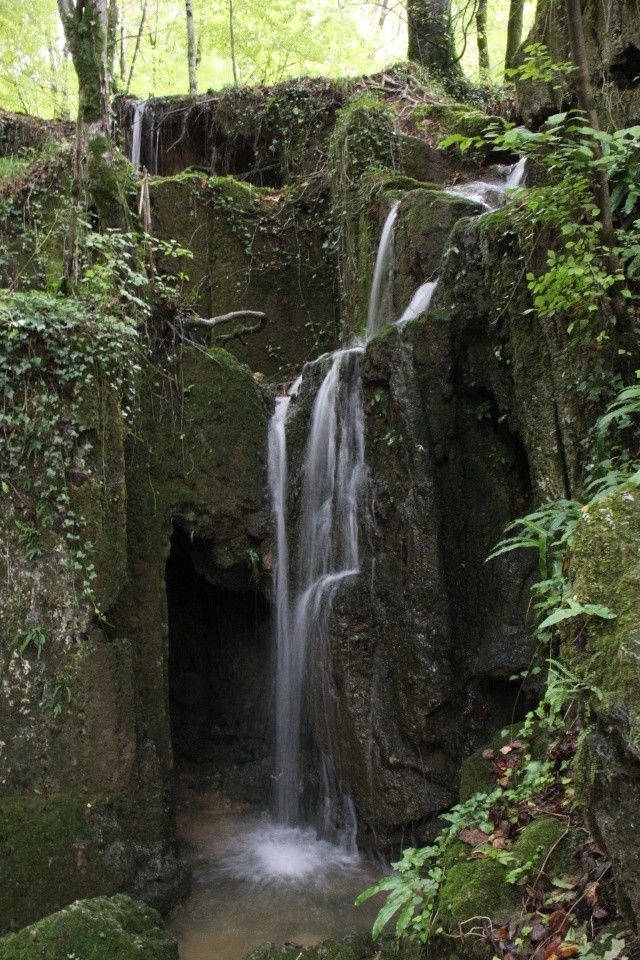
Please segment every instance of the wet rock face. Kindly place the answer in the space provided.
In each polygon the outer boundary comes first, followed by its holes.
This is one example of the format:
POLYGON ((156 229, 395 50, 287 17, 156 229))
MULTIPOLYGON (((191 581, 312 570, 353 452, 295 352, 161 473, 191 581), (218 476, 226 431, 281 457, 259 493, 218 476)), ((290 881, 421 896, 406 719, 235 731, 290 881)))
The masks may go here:
MULTIPOLYGON (((627 0, 609 0, 605 3, 582 3, 587 62, 591 65, 591 78, 599 111, 608 126, 626 126, 637 123, 640 107, 640 27, 635 6, 627 0)), ((530 80, 517 84, 523 119, 527 125, 536 125, 552 114, 575 104, 575 98, 565 77, 558 75, 553 84, 530 80)), ((522 48, 534 44, 544 44, 553 60, 559 63, 571 61, 570 43, 563 4, 553 8, 550 0, 537 3, 535 22, 522 48)))
POLYGON ((586 623, 583 640, 576 642, 576 630, 566 630, 561 652, 562 662, 594 692, 588 698, 591 723, 587 727, 577 761, 578 780, 590 824, 595 836, 611 858, 621 910, 637 924, 640 920, 640 859, 635 825, 640 797, 640 638, 638 632, 640 601, 637 537, 640 514, 640 495, 635 487, 623 489, 593 505, 581 520, 577 530, 571 562, 572 588, 578 601, 607 605, 616 618, 611 620, 586 623))
MULTIPOLYGON (((326 753, 332 724, 338 728, 339 757, 335 758, 342 783, 353 797, 358 812, 360 844, 388 851, 402 840, 426 841, 434 832, 436 815, 456 802, 460 761, 494 727, 510 720, 517 689, 508 678, 527 664, 532 649, 524 625, 530 563, 505 560, 490 568, 482 563, 508 521, 529 496, 528 479, 517 441, 488 418, 479 422, 468 408, 472 398, 461 393, 455 396, 452 383, 448 333, 442 324, 428 344, 409 343, 391 326, 368 345, 362 364, 369 486, 360 526, 362 569, 357 581, 346 582, 333 597, 329 675, 333 716, 327 717, 317 705, 322 699, 315 670, 309 677, 313 739, 326 753), (433 364, 426 371, 426 355, 433 364)), ((309 401, 303 396, 289 431, 291 473, 295 478, 302 452, 309 401)), ((294 494, 293 513, 300 507, 294 494)))
MULTIPOLYGON (((85 518, 84 535, 94 541, 95 595, 105 618, 98 621, 74 579, 65 538, 52 523, 40 557, 25 558, 12 503, 1 505, 0 528, 11 551, 2 558, 1 682, 0 871, 5 896, 0 899, 0 929, 13 929, 35 920, 77 897, 127 890, 165 911, 183 891, 188 878, 176 855, 172 809, 172 752, 169 688, 169 632, 180 649, 185 620, 168 621, 165 570, 176 528, 188 545, 191 579, 206 584, 192 599, 194 610, 209 588, 219 600, 212 613, 213 678, 231 691, 219 717, 207 718, 219 751, 227 738, 243 742, 243 758, 258 762, 267 739, 257 706, 266 663, 265 609, 260 577, 267 560, 266 452, 268 409, 250 371, 223 350, 188 350, 172 358, 145 383, 133 432, 126 438, 121 411, 87 396, 87 407, 105 418, 83 424, 99 466, 74 492, 74 506, 85 518), (31 641, 21 649, 15 640, 32 624, 31 641)), ((194 687, 184 675, 192 666, 201 682, 202 660, 195 657, 193 664, 173 672, 175 702, 193 699, 194 687)), ((243 771, 233 771, 238 793, 243 792, 243 771)), ((205 626, 204 616, 195 616, 197 630, 205 626)))

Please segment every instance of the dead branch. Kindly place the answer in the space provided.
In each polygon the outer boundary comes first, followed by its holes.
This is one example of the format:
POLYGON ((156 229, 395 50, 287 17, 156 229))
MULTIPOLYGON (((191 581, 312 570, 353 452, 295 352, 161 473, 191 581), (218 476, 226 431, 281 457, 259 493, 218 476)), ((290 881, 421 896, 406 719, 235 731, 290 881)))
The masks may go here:
POLYGON ((191 317, 185 318, 184 325, 190 327, 202 327, 210 330, 222 324, 243 318, 256 319, 256 323, 252 325, 241 325, 230 333, 216 336, 213 340, 218 344, 223 345, 236 338, 245 346, 244 336, 261 332, 266 325, 268 319, 266 314, 260 311, 244 310, 239 310, 211 318, 191 317))

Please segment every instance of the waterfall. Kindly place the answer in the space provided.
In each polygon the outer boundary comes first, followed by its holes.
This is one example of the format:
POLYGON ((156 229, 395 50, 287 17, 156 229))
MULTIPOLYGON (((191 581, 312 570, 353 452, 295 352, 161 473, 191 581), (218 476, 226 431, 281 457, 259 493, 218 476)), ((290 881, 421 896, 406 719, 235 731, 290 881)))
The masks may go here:
POLYGON ((418 316, 427 310, 429 306, 438 284, 438 280, 433 281, 427 281, 420 286, 414 294, 408 306, 400 317, 396 322, 397 326, 402 326, 410 320, 418 316))
POLYGON ((526 172, 527 157, 523 157, 512 166, 497 166, 490 169, 486 176, 481 179, 448 187, 445 192, 450 195, 457 196, 474 201, 483 207, 487 211, 498 209, 509 201, 511 192, 523 184, 526 172))
POLYGON ((147 105, 147 101, 136 101, 134 107, 133 114, 131 135, 132 139, 131 144, 131 162, 135 172, 139 170, 141 155, 142 133, 143 132, 144 116, 147 105))
MULTIPOLYGON (((339 766, 340 749, 335 694, 330 666, 331 640, 329 633, 334 595, 342 582, 359 574, 358 517, 366 474, 364 455, 364 418, 359 361, 364 349, 361 344, 320 358, 314 364, 328 363, 328 370, 316 394, 311 413, 303 463, 298 525, 291 542, 287 513, 287 465, 286 420, 292 394, 296 397, 301 382, 299 377, 287 397, 278 400, 269 433, 269 482, 276 537, 275 595, 276 677, 275 815, 278 822, 287 827, 299 826, 302 820, 300 804, 304 731, 311 710, 316 731, 320 729, 323 748, 318 780, 322 796, 321 834, 355 850, 355 810, 341 782, 339 766), (290 559, 290 542, 295 543, 297 560, 295 577, 290 559), (313 675, 313 704, 308 704, 309 677, 313 675)), ((368 312, 367 341, 392 319, 394 229, 400 203, 394 203, 385 223, 377 255, 368 312)), ((402 325, 427 309, 437 286, 437 278, 421 284, 397 322, 402 325)), ((508 168, 500 180, 502 193, 521 182, 524 164, 508 168)), ((475 183, 464 188, 476 190, 488 184, 475 183)))
POLYGON ((394 261, 394 245, 393 241, 395 224, 398 212, 399 200, 393 204, 385 222, 380 241, 376 260, 369 302, 366 335, 368 340, 375 336, 392 318, 393 269, 394 261))
POLYGON ((335 725, 329 705, 328 634, 332 598, 339 583, 359 573, 358 508, 365 473, 364 456, 364 421, 359 363, 362 346, 336 352, 313 404, 303 465, 301 506, 297 532, 298 574, 291 588, 289 583, 286 505, 286 449, 284 427, 286 403, 281 401, 272 420, 270 435, 270 481, 278 554, 276 569, 276 818, 289 826, 300 823, 300 781, 303 720, 307 674, 311 661, 319 678, 328 746, 327 755, 323 757, 320 778, 323 794, 323 833, 352 843, 356 827, 353 806, 341 789, 334 762, 338 754, 335 725))

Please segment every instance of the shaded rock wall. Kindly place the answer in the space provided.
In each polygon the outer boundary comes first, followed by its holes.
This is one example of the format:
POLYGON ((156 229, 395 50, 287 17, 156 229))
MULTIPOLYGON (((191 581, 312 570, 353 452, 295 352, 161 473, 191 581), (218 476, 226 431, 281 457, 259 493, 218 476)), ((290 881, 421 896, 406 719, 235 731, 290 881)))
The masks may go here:
POLYGON ((585 686, 587 727, 578 758, 579 783, 593 834, 611 858, 620 908, 629 919, 640 922, 640 860, 633 826, 640 801, 640 695, 638 614, 640 601, 637 537, 640 512, 640 495, 636 486, 630 486, 594 504, 583 516, 578 527, 571 562, 572 585, 577 601, 607 605, 615 616, 614 620, 605 621, 594 618, 566 630, 562 648, 562 661, 585 686))
MULTIPOLYGON (((587 60, 591 68, 591 77, 599 113, 605 125, 613 128, 637 124, 640 116, 640 26, 637 8, 633 0, 583 0, 582 5, 587 60)), ((549 115, 576 105, 575 97, 565 76, 559 74, 547 83, 537 80, 520 81, 517 85, 523 119, 527 125, 538 125, 549 115)), ((565 63, 572 61, 564 5, 556 0, 538 0, 533 28, 523 45, 544 44, 554 62, 565 63)), ((518 58, 525 57, 522 50, 518 58)))
POLYGON ((169 711, 167 612, 165 566, 175 526, 196 538, 201 574, 253 594, 260 586, 251 582, 252 571, 266 550, 267 515, 265 502, 267 409, 251 373, 225 352, 190 349, 172 356, 142 384, 142 400, 133 432, 126 441, 121 410, 88 394, 82 439, 99 468, 83 471, 69 484, 75 510, 86 518, 83 534, 94 542, 95 601, 103 615, 99 620, 83 596, 65 532, 54 523, 47 531, 41 557, 26 556, 20 521, 25 506, 2 497, 2 659, 0 839, 4 896, 0 902, 0 928, 22 926, 81 895, 130 891, 166 909, 186 883, 185 871, 175 856, 172 804, 172 753, 169 711))

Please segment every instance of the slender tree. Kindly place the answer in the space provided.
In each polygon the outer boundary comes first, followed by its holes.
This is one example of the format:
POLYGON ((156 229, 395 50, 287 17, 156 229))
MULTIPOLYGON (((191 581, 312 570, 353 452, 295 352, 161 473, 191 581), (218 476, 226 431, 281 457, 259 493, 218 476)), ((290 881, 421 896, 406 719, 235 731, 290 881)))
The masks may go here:
POLYGON ((129 93, 133 77, 135 67, 140 47, 140 43, 142 38, 145 22, 147 12, 148 0, 144 0, 141 15, 139 26, 136 37, 135 45, 126 84, 125 93, 129 93))
POLYGON ((185 0, 187 28, 187 39, 188 43, 187 47, 188 63, 189 89, 189 94, 193 96, 197 95, 197 52, 195 32, 195 25, 193 7, 193 0, 185 0))
POLYGON ((507 37, 505 57, 505 70, 513 69, 516 53, 520 47, 522 40, 524 9, 524 0, 510 0, 507 29, 507 37))
MULTIPOLYGON (((76 147, 76 181, 79 193, 86 191, 97 212, 104 227, 128 227, 127 205, 115 167, 113 148, 110 135, 110 58, 116 46, 110 42, 110 27, 115 28, 112 8, 108 0, 57 0, 67 45, 77 75, 79 96, 76 147)), ((69 247, 74 248, 73 236, 69 247)), ((70 263, 74 258, 70 252, 70 263)))
POLYGON ((487 78, 490 73, 490 63, 488 41, 488 0, 477 0, 476 15, 475 13, 478 56, 480 77, 487 78))
POLYGON ((459 62, 456 56, 451 20, 451 0, 407 0, 408 34, 408 59, 422 65, 443 76, 457 76, 460 72, 459 62))
POLYGON ((235 38, 234 21, 234 15, 233 0, 229 0, 229 25, 230 45, 230 49, 234 82, 234 86, 238 86, 238 78, 236 58, 235 38))
MULTIPOLYGON (((592 129, 598 131, 600 127, 590 75, 590 69, 586 47, 581 0, 565 0, 565 6, 572 58, 575 69, 576 92, 580 108, 585 114, 592 129)), ((618 245, 613 219, 609 186, 606 170, 600 165, 597 169, 594 182, 594 194, 600 213, 600 236, 603 243, 608 249, 607 266, 610 273, 614 275, 620 271, 620 262, 615 250, 618 245)), ((628 314, 626 302, 617 283, 611 287, 611 300, 614 313, 618 320, 625 320, 628 314)), ((602 157, 599 146, 594 141, 593 149, 596 161, 602 157)))

